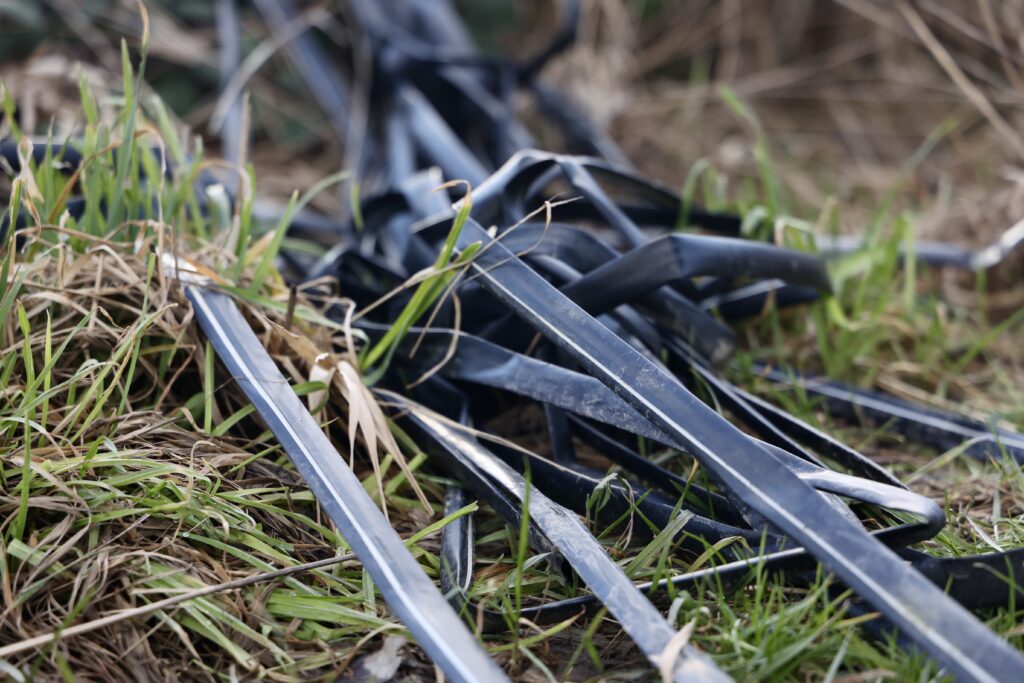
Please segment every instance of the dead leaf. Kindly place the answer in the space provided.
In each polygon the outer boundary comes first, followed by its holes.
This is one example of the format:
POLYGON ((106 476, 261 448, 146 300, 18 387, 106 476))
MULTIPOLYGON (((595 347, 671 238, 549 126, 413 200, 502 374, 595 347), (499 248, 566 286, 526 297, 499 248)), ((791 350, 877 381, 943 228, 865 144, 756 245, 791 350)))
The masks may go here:
POLYGON ((366 657, 362 662, 362 668, 374 679, 383 682, 392 680, 398 671, 404 659, 401 655, 401 651, 406 643, 405 638, 398 636, 387 636, 380 649, 366 657))

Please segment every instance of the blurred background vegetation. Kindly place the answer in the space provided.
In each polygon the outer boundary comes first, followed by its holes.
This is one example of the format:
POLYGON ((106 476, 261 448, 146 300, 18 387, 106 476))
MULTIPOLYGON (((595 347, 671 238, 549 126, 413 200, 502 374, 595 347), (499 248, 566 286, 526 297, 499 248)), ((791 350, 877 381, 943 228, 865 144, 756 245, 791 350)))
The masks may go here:
MULTIPOLYGON (((1020 135, 1024 94, 1024 3, 1019 0, 919 0, 912 3, 863 0, 585 0, 579 42, 549 66, 546 76, 570 91, 614 136, 642 170, 678 187, 696 162, 705 158, 716 171, 713 190, 727 202, 741 201, 760 180, 754 152, 759 136, 764 139, 782 186, 787 211, 813 220, 833 200, 843 205, 840 220, 850 230, 864 225, 882 197, 899 185, 899 204, 920 213, 918 235, 982 243, 1024 214, 1024 141, 1020 135), (755 119, 739 116, 721 95, 725 85, 750 109, 755 119), (906 171, 915 151, 931 138, 940 138, 919 164, 906 171)), ((134 0, 0 0, 0 75, 14 94, 20 113, 41 134, 51 127, 58 138, 75 124, 78 63, 96 88, 116 87, 120 67, 117 44, 121 36, 138 36, 140 24, 134 0)), ((254 137, 251 153, 265 190, 286 196, 294 186, 306 186, 339 166, 343 149, 282 51, 276 51, 250 81, 254 137)), ((221 85, 213 3, 205 0, 153 0, 147 4, 154 26, 148 82, 187 126, 203 134, 221 85)), ((550 34, 557 15, 550 0, 461 0, 458 4, 482 50, 502 54, 524 54, 550 34)), ((300 3, 325 45, 345 67, 351 41, 344 2, 300 3)), ((241 5, 242 55, 272 39, 272 32, 255 9, 241 5)), ((557 149, 558 139, 548 135, 543 144, 557 149)))

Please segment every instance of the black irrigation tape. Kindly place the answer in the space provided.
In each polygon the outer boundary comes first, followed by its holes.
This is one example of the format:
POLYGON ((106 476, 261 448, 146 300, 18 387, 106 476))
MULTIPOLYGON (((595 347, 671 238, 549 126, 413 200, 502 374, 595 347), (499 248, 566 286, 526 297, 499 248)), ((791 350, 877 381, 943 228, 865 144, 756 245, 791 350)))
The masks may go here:
MULTIPOLYGON (((1024 219, 1008 229, 994 242, 984 247, 972 250, 949 243, 923 241, 915 243, 913 249, 914 258, 924 263, 935 266, 945 266, 978 272, 997 268, 1024 244, 1024 219)), ((824 254, 847 254, 864 248, 863 238, 852 236, 818 238, 818 248, 824 254)), ((906 256, 905 250, 901 250, 901 256, 906 256)))
POLYGON ((983 461, 1008 457, 1020 464, 1024 464, 1024 435, 992 424, 988 424, 946 411, 917 405, 892 396, 856 388, 822 379, 804 377, 776 369, 760 368, 760 374, 778 384, 800 390, 810 396, 821 398, 831 413, 855 419, 863 419, 876 425, 884 425, 912 440, 943 450, 962 447, 965 454, 983 461))
MULTIPOLYGON (((481 478, 489 479, 513 495, 520 508, 528 511, 530 521, 565 559, 656 667, 676 632, 649 601, 645 599, 619 566, 612 560, 575 514, 551 500, 538 488, 532 488, 526 479, 455 424, 434 414, 398 401, 398 407, 405 410, 407 417, 431 452, 472 486, 481 478)), ((727 681, 731 679, 691 646, 686 646, 673 673, 675 681, 727 681)))
POLYGON ((281 444, 325 511, 362 562, 386 601, 426 651, 451 680, 482 683, 507 679, 490 659, 404 545, 341 456, 302 403, 254 333, 230 296, 189 285, 185 291, 195 310, 197 319, 224 363, 281 444))
MULTIPOLYGON (((961 681, 1017 681, 1024 658, 964 610, 1007 605, 1024 593, 1024 549, 960 558, 936 558, 907 546, 935 535, 944 523, 943 512, 855 449, 718 376, 735 343, 725 322, 816 299, 830 288, 823 259, 740 238, 741 216, 688 209, 674 192, 636 174, 619 148, 563 94, 540 81, 541 65, 574 39, 579 10, 576 0, 561 3, 563 21, 546 47, 522 63, 479 55, 449 0, 351 0, 349 9, 359 31, 351 59, 339 61, 308 31, 286 48, 340 141, 359 144, 357 168, 372 196, 362 203, 363 226, 304 211, 291 224, 292 235, 324 244, 329 254, 312 266, 296 256, 283 261, 295 281, 334 275, 343 293, 364 307, 434 261, 461 190, 430 192, 448 178, 473 183, 473 214, 459 241, 485 245, 459 286, 462 325, 455 332, 452 304, 442 304, 430 330, 413 329, 377 388, 439 467, 461 482, 449 490, 447 508, 462 507, 470 490, 512 525, 519 525, 528 488, 528 541, 557 570, 574 571, 590 593, 509 613, 472 601, 473 520, 465 515, 444 528, 441 589, 470 622, 480 619, 486 631, 518 629, 517 616, 547 625, 606 606, 656 667, 675 632, 651 603, 678 588, 743 580, 756 570, 778 572, 794 585, 807 584, 820 561, 902 633, 901 642, 921 647, 961 681), (687 516, 673 549, 690 557, 719 542, 718 565, 648 584, 632 584, 577 518, 583 514, 609 529, 628 520, 640 540, 687 516), (544 458, 477 430, 509 405, 542 407, 553 457, 544 458), (510 106, 517 89, 530 96, 572 150, 597 157, 564 156, 526 149, 535 143, 510 106), (693 455, 710 481, 690 481, 664 469, 637 451, 638 438, 693 455), (575 455, 582 442, 622 469, 613 478, 584 466, 575 455), (356 86, 340 66, 366 58, 371 61, 373 87, 356 86), (680 224, 696 225, 717 236, 662 234, 680 224), (571 200, 519 223, 555 193, 571 200), (365 130, 357 129, 359 97, 366 98, 365 130), (723 410, 758 438, 746 435, 716 411, 723 410)), ((499 680, 503 678, 422 571, 286 383, 228 296, 191 285, 187 288, 200 324, 400 619, 453 680, 499 680)), ((915 442, 985 460, 1007 456, 1024 463, 1024 434, 825 380, 759 367, 767 380, 817 396, 829 412, 882 425, 915 442)), ((1024 238, 1024 222, 987 249, 971 251, 945 244, 917 243, 914 257, 926 264, 978 271, 994 268, 1016 254, 1024 238)), ((693 647, 686 647, 675 673, 677 680, 722 680, 728 678, 693 647)), ((381 338, 408 296, 399 296, 358 323, 371 340, 381 338)), ((257 0, 257 8, 274 27, 297 17, 289 0, 257 0)), ((72 147, 36 145, 35 162, 57 155, 70 173, 82 160, 72 147)), ((222 131, 229 157, 237 154, 240 120, 236 101, 222 131)), ((219 3, 219 31, 225 36, 238 26, 230 3, 219 3)), ((824 255, 860 249, 860 241, 822 239, 824 255)), ((238 66, 237 44, 223 39, 222 63, 227 70, 238 66)), ((0 157, 17 171, 17 148, 0 140, 0 157)), ((82 200, 70 198, 68 212, 81 216, 82 200)), ((200 190, 216 180, 203 175, 200 190)))
POLYGON ((754 443, 722 417, 702 403, 671 376, 590 317, 470 219, 459 240, 463 248, 476 241, 486 245, 471 267, 484 287, 588 371, 610 387, 643 416, 684 445, 731 496, 749 522, 759 527, 766 522, 796 540, 951 672, 965 680, 990 681, 1011 680, 1024 664, 1023 657, 927 580, 828 503, 773 454, 754 443))
MULTIPOLYGON (((440 372, 449 379, 489 386, 569 411, 576 415, 679 449, 684 449, 678 441, 649 423, 614 393, 593 377, 522 355, 462 333, 456 340, 456 350, 440 372)), ((945 518, 941 509, 928 499, 909 492, 903 487, 877 482, 832 471, 770 444, 758 442, 782 460, 802 479, 818 489, 873 505, 898 509, 925 519, 923 523, 888 529, 879 533, 879 537, 900 539, 894 543, 904 545, 929 539, 944 526, 945 518)), ((429 368, 443 359, 452 342, 451 333, 444 331, 421 331, 413 329, 411 335, 422 334, 416 359, 429 368)), ((684 489, 687 484, 683 478, 652 465, 646 477, 672 494, 684 489)), ((729 536, 745 536, 745 531, 733 528, 719 538, 704 536, 713 542, 729 536)), ((625 469, 633 469, 638 461, 649 462, 640 457, 619 462, 625 469)), ((532 471, 539 471, 548 461, 538 459, 532 471)), ((593 492, 595 481, 577 487, 593 492)), ((560 480, 563 485, 571 476, 567 473, 560 480)), ((560 484, 554 480, 550 490, 555 491, 560 484)), ((565 469, 555 462, 549 467, 565 469)))

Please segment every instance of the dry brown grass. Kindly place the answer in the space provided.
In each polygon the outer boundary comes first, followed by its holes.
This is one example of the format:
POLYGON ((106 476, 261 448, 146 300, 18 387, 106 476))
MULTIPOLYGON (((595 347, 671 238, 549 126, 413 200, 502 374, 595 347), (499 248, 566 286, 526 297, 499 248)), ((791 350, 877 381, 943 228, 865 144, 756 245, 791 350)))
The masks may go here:
MULTIPOLYGON (((78 235, 78 248, 50 245, 33 260, 16 263, 15 276, 24 276, 19 302, 32 333, 25 339, 15 315, 0 324, 2 358, 29 354, 40 372, 52 355, 45 409, 34 408, 32 439, 12 438, 21 431, 5 423, 0 511, 8 535, 22 505, 23 462, 31 457, 26 526, 2 547, 0 657, 38 680, 59 680, 67 670, 78 680, 180 680, 217 680, 222 672, 286 681, 341 670, 370 643, 366 632, 385 633, 397 628, 381 604, 366 596, 361 570, 271 438, 246 412, 248 401, 227 375, 207 376, 206 347, 178 283, 158 266, 147 276, 151 252, 148 244, 78 235), (253 581, 242 589, 229 587, 152 612, 148 604, 238 579, 253 581), (71 623, 88 631, 24 650, 19 642, 62 630, 71 623), (267 571, 336 557, 328 566, 262 578, 267 571), (207 398, 212 398, 213 432, 203 427, 207 398), (241 417, 227 432, 218 428, 231 416, 241 417), (307 617, 321 601, 328 616, 307 617), (95 620, 110 622, 92 629, 95 620)), ((286 319, 273 309, 250 306, 251 321, 282 368, 300 385, 308 379, 311 366, 284 341, 280 326, 290 322, 330 348, 330 331, 286 319)), ((398 488, 388 500, 393 524, 406 536, 422 528, 431 518, 398 488)), ((19 415, 29 394, 28 376, 16 369, 4 391, 9 415, 19 415)), ((330 415, 343 420, 346 408, 336 392, 330 396, 330 415)), ((213 265, 218 250, 208 244, 201 252, 213 265)), ((440 507, 441 489, 430 485, 431 500, 440 507)), ((27 230, 25 251, 40 238, 27 230)), ((370 464, 360 456, 358 469, 365 477, 370 464)), ((382 474, 385 484, 394 475, 393 467, 382 474)), ((422 547, 437 549, 428 537, 422 547)), ((416 654, 406 661, 415 670, 416 654)))
POLYGON ((1024 216, 1024 148, 1019 131, 1024 123, 1024 88, 1019 71, 1024 59, 1024 3, 983 0, 904 2, 782 0, 709 2, 697 0, 664 3, 588 0, 581 44, 551 69, 550 75, 574 92, 599 120, 607 122, 632 159, 643 169, 678 187, 694 161, 705 157, 725 174, 730 199, 744 196, 743 184, 758 179, 752 149, 754 131, 723 104, 716 89, 726 84, 757 113, 782 180, 794 199, 789 210, 812 221, 831 196, 839 200, 841 222, 847 230, 863 230, 881 197, 896 186, 903 167, 917 148, 950 116, 959 124, 899 188, 899 206, 919 212, 918 235, 982 243, 1024 216), (644 21, 629 9, 647 5, 661 7, 644 21))

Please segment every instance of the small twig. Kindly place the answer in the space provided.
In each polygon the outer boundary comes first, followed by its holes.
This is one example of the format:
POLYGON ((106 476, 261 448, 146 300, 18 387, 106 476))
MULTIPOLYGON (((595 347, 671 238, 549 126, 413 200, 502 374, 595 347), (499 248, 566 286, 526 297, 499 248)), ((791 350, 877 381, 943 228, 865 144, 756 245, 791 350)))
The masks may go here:
POLYGON ((297 299, 297 290, 296 286, 292 285, 289 290, 289 295, 284 326, 285 330, 291 332, 293 321, 297 299))

